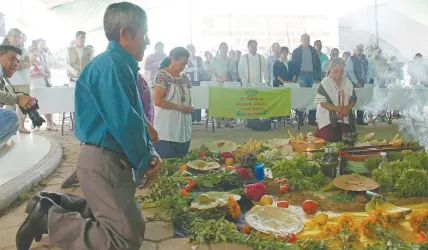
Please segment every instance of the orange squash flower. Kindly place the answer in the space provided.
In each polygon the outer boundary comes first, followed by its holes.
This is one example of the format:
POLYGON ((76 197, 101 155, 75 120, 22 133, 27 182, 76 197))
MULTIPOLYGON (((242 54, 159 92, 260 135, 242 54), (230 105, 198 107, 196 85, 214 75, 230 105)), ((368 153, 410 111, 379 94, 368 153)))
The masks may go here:
POLYGON ((240 218, 241 214, 241 209, 237 201, 231 196, 229 196, 228 199, 228 211, 232 218, 232 219, 236 219, 240 218))

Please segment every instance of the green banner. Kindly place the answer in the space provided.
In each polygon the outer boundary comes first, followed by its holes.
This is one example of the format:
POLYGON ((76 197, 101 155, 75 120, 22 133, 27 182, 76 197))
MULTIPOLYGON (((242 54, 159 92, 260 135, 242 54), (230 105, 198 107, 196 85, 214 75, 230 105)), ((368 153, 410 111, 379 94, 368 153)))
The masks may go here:
POLYGON ((291 109, 291 88, 260 89, 252 88, 235 88, 213 87, 209 87, 209 116, 231 118, 252 119, 259 118, 276 117, 290 115, 291 109))

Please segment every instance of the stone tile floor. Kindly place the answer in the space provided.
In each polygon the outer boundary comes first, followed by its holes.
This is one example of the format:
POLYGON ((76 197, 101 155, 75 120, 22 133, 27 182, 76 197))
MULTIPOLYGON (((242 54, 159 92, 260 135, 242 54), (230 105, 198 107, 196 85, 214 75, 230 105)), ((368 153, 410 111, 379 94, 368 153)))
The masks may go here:
MULTIPOLYGON (((238 245, 228 244, 221 244, 212 246, 202 245, 198 247, 190 243, 187 238, 173 238, 172 224, 169 222, 153 221, 146 224, 146 228, 145 241, 141 249, 148 250, 240 250, 249 250, 250 248, 238 245)), ((41 133, 56 139, 61 145, 63 149, 63 158, 59 166, 53 174, 39 185, 29 197, 41 190, 72 193, 78 195, 82 195, 80 189, 75 189, 61 190, 60 185, 67 175, 73 171, 75 167, 79 148, 79 144, 71 132, 67 131, 63 136, 58 132, 48 132, 42 131, 41 133)), ((26 217, 25 211, 26 201, 19 205, 15 204, 13 208, 0 215, 0 250, 9 250, 16 249, 15 244, 15 235, 20 225, 26 217)), ((46 236, 38 243, 33 243, 31 250, 43 250, 48 249, 53 250, 58 248, 49 244, 48 237, 46 236)), ((156 209, 147 209, 142 211, 146 218, 154 217, 157 213, 156 209)), ((145 192, 143 190, 138 192, 145 192)))

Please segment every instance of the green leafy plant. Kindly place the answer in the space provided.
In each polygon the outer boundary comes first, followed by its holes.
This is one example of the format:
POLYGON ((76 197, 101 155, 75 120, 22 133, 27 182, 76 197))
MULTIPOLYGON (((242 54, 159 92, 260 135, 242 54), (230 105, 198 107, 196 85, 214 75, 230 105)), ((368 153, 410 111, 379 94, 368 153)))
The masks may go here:
POLYGON ((284 159, 276 163, 271 169, 274 178, 286 178, 288 183, 290 184, 290 190, 296 191, 301 190, 319 190, 320 187, 325 181, 324 175, 322 174, 320 166, 316 162, 310 161, 304 156, 297 156, 291 160, 284 159))
POLYGON ((224 218, 217 220, 204 220, 198 218, 191 223, 191 227, 189 233, 189 238, 199 243, 217 243, 230 241, 233 242, 241 240, 244 236, 237 231, 234 223, 228 221, 224 218))
POLYGON ((379 165, 382 161, 381 157, 370 157, 365 160, 365 165, 367 169, 371 172, 379 167, 379 165))
POLYGON ((346 203, 350 203, 355 201, 354 196, 345 192, 341 192, 332 195, 328 197, 329 199, 337 202, 346 203))
POLYGON ((428 176, 427 171, 418 169, 407 169, 403 171, 403 172, 400 178, 398 179, 395 187, 400 197, 410 197, 414 196, 419 197, 428 195, 428 176))

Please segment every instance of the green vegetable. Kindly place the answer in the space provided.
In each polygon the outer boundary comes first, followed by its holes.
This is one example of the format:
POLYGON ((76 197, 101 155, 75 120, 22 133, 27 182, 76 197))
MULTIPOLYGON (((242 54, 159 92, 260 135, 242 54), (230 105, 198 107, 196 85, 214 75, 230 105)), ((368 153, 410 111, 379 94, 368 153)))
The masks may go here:
POLYGON ((284 159, 276 163, 271 169, 274 178, 286 178, 288 183, 290 184, 290 190, 296 191, 301 190, 318 190, 325 182, 325 178, 321 171, 319 164, 313 161, 309 161, 306 156, 297 156, 291 160, 284 159))
POLYGON ((419 151, 415 152, 411 152, 407 154, 406 155, 403 160, 403 161, 408 163, 409 164, 411 168, 418 169, 420 169, 428 171, 428 155, 423 151, 419 151))
POLYGON ((224 217, 219 220, 208 220, 196 219, 191 223, 191 227, 189 233, 189 238, 199 243, 217 243, 231 241, 236 241, 245 237, 237 231, 234 223, 227 221, 224 217))
POLYGON ((365 160, 365 165, 367 169, 371 172, 379 167, 379 165, 382 161, 381 157, 370 157, 365 160))
POLYGON ((345 192, 341 192, 332 195, 328 197, 329 199, 338 202, 347 203, 351 203, 355 201, 354 198, 354 196, 345 192))
POLYGON ((398 179, 395 187, 400 197, 410 197, 414 196, 419 197, 428 195, 428 176, 427 171, 418 169, 407 169, 403 171, 403 172, 400 178, 398 179))

